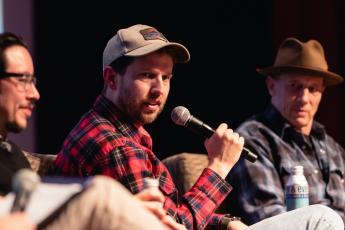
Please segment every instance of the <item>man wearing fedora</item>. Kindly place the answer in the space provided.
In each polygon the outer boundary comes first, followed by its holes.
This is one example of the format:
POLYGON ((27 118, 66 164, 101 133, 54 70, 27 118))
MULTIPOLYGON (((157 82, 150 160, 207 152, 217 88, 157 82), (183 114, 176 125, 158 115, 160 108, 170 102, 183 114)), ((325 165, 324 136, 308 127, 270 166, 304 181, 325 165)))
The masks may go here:
POLYGON ((266 85, 271 98, 270 104, 262 114, 254 115, 239 126, 237 132, 245 138, 247 147, 259 156, 257 161, 253 164, 242 160, 234 167, 227 179, 234 188, 231 194, 230 207, 232 214, 239 215, 246 224, 252 224, 271 216, 286 212, 284 193, 284 189, 293 166, 302 165, 309 185, 309 204, 324 204, 336 211, 344 219, 345 191, 344 181, 345 159, 345 151, 334 139, 327 134, 324 126, 314 120, 323 93, 326 87, 339 84, 344 80, 341 76, 329 71, 322 46, 317 40, 302 42, 295 38, 287 38, 282 43, 279 49, 273 66, 256 70, 266 77, 266 85))

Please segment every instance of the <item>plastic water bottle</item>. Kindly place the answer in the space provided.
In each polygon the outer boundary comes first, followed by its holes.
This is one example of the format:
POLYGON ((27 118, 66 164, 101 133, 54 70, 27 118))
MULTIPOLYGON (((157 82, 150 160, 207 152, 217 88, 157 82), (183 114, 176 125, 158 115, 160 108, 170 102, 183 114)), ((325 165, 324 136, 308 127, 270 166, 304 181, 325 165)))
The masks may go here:
POLYGON ((144 188, 145 189, 159 189, 159 181, 158 179, 146 177, 147 178, 143 178, 144 188))
POLYGON ((292 173, 288 179, 285 190, 285 199, 287 210, 288 211, 292 210, 309 205, 309 189, 307 181, 303 173, 303 166, 294 166, 292 170, 292 173))

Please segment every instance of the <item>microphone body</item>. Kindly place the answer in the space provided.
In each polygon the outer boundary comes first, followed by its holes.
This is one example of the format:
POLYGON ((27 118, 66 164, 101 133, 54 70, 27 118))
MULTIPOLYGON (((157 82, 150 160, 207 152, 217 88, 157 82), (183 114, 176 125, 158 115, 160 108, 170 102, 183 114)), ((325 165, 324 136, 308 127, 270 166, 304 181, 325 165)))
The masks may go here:
POLYGON ((185 122, 185 126, 193 131, 198 134, 205 138, 208 138, 213 135, 214 131, 214 129, 197 118, 191 115, 190 116, 190 117, 186 123, 185 122))
MULTIPOLYGON (((197 118, 191 115, 188 109, 182 106, 178 106, 173 109, 173 110, 171 114, 171 118, 175 124, 186 127, 205 138, 210 138, 208 137, 212 136, 215 131, 214 129, 197 118)), ((241 155, 242 156, 249 161, 253 163, 255 162, 258 156, 246 148, 244 146, 241 155)))
POLYGON ((12 188, 15 195, 15 197, 11 210, 11 212, 24 212, 28 204, 32 193, 40 182, 40 178, 35 172, 30 169, 20 169, 14 176, 12 182, 12 188))

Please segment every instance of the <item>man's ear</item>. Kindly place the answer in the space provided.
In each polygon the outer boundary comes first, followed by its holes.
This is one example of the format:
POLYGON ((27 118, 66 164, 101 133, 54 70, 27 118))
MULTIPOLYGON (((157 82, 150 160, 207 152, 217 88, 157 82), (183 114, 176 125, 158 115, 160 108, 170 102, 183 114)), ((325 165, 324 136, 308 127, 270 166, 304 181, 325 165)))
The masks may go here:
POLYGON ((112 89, 116 89, 116 85, 117 75, 116 71, 114 71, 114 69, 109 66, 107 66, 103 71, 103 76, 105 85, 112 89))
POLYGON ((267 76, 265 80, 266 86, 268 91, 271 96, 272 96, 272 95, 274 91, 275 83, 275 79, 271 76, 267 76))

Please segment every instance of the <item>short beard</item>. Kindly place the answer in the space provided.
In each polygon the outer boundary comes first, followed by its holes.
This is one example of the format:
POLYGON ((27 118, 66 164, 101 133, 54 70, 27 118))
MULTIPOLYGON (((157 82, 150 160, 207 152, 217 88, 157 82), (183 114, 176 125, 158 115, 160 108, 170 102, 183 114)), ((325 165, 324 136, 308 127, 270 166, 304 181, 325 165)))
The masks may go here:
MULTIPOLYGON (((127 109, 127 113, 133 121, 133 122, 138 123, 138 122, 143 125, 147 125, 152 123, 155 121, 162 111, 164 107, 164 105, 158 112, 158 113, 154 115, 142 114, 140 111, 140 109, 136 111, 130 110, 132 111, 128 111, 127 109)), ((125 108, 132 108, 134 107, 130 107, 127 103, 128 107, 125 108)))
POLYGON ((135 118, 138 118, 136 119, 140 121, 145 125, 147 125, 153 123, 158 117, 162 111, 163 110, 163 106, 162 109, 159 110, 157 114, 154 115, 156 116, 141 114, 137 114, 140 115, 135 118))
POLYGON ((12 122, 7 122, 5 126, 7 131, 13 133, 19 133, 23 131, 25 129, 21 127, 16 123, 12 122))
POLYGON ((166 101, 163 102, 160 109, 155 116, 150 115, 141 113, 141 105, 140 103, 136 101, 136 95, 126 88, 121 88, 120 95, 118 101, 120 109, 127 115, 132 122, 136 124, 145 125, 153 123, 157 118, 163 110, 165 105, 166 101))

